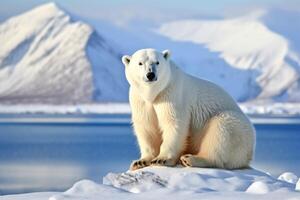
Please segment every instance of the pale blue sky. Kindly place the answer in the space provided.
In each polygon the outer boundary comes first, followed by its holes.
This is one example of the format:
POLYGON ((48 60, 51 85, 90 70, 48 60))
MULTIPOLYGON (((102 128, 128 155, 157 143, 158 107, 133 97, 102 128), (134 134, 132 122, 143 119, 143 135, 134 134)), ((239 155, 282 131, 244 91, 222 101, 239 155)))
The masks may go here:
MULTIPOLYGON (((151 12, 156 13, 163 13, 167 15, 164 11, 170 11, 179 15, 185 14, 185 15, 189 14, 218 15, 232 12, 248 8, 265 7, 275 7, 300 8, 300 0, 108 0, 104 1, 98 0, 56 0, 55 2, 67 9, 79 15, 87 17, 95 18, 99 17, 102 18, 114 16, 114 17, 118 17, 118 13, 122 8, 131 9, 129 12, 136 12, 151 14, 151 12)), ((0 21, 2 21, 6 18, 28 10, 35 6, 51 1, 47 0, 0 0, 0 21)))

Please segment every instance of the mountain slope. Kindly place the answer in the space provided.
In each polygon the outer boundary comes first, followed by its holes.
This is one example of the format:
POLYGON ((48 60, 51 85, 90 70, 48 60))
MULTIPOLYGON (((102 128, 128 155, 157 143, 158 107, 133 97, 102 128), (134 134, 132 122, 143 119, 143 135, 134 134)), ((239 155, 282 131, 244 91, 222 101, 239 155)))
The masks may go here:
POLYGON ((81 18, 63 10, 53 3, 49 3, 36 8, 28 12, 10 19, 0 25, 0 103, 38 103, 63 104, 105 102, 128 102, 128 84, 125 78, 123 65, 120 60, 122 54, 131 54, 141 48, 172 49, 172 58, 184 71, 197 77, 207 79, 221 86, 233 96, 238 102, 263 102, 267 101, 292 102, 300 101, 300 83, 299 79, 300 67, 300 41, 296 35, 300 30, 298 21, 299 13, 279 10, 261 10, 239 17, 228 19, 220 19, 200 20, 196 19, 173 21, 164 23, 157 27, 129 23, 127 27, 119 27, 106 21, 98 21, 81 18))
POLYGON ((121 74, 119 69, 116 74, 112 74, 112 69, 120 66, 119 56, 91 26, 79 21, 73 21, 73 19, 53 3, 49 3, 36 8, 26 13, 12 18, 0 25, 0 42, 2 46, 0 50, 0 102, 5 103, 82 103, 95 101, 95 99, 104 101, 106 100, 117 101, 124 100, 124 96, 126 91, 126 85, 113 82, 115 76, 121 74), (112 96, 111 92, 117 88, 120 92, 118 95, 112 96), (114 87, 107 87, 107 85, 113 83, 114 87), (100 79, 98 79, 98 74, 100 74, 100 79))
POLYGON ((269 29, 260 18, 267 14, 263 12, 256 12, 239 18, 219 20, 185 20, 172 22, 164 24, 159 28, 158 33, 163 35, 176 41, 185 41, 205 46, 209 51, 219 53, 220 59, 223 59, 230 67, 247 72, 252 75, 248 77, 250 83, 243 89, 250 92, 252 87, 257 87, 256 91, 243 98, 245 100, 258 99, 283 99, 286 101, 290 101, 296 98, 289 91, 291 86, 298 82, 299 76, 298 72, 299 66, 299 55, 290 48, 289 39, 269 29))

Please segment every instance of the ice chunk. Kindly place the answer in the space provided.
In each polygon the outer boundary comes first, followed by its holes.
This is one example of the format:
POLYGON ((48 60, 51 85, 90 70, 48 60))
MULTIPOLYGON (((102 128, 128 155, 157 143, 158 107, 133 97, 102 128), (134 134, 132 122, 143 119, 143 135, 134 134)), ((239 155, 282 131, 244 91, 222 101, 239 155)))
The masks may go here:
POLYGON ((255 181, 257 182, 252 183, 246 191, 246 192, 256 194, 265 194, 269 192, 270 192, 270 186, 264 182, 260 181, 255 181))
POLYGON ((294 173, 288 172, 286 172, 282 174, 278 177, 278 180, 281 180, 289 183, 296 184, 298 179, 298 178, 294 173))
POLYGON ((162 178, 155 174, 156 173, 145 171, 140 171, 135 173, 133 172, 127 172, 119 174, 110 173, 103 178, 103 184, 107 185, 111 185, 117 188, 128 191, 134 193, 138 193, 150 190, 161 188, 166 186, 167 185, 167 181, 162 179, 162 178))
POLYGON ((298 191, 300 191, 300 178, 299 178, 296 184, 295 190, 298 191))

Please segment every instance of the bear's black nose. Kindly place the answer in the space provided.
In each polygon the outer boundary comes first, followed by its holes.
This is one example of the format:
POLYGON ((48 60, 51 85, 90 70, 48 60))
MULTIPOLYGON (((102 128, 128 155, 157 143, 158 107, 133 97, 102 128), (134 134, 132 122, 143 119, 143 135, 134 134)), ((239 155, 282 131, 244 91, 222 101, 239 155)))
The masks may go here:
POLYGON ((155 77, 155 73, 154 72, 150 72, 146 74, 146 76, 149 81, 153 81, 155 77))

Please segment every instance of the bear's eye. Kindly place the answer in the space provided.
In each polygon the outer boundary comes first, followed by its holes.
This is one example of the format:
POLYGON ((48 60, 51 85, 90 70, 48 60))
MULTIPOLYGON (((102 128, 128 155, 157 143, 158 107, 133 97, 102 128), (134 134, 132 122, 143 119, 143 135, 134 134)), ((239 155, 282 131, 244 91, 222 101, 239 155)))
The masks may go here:
POLYGON ((159 61, 158 62, 157 60, 156 65, 159 65, 159 61))
POLYGON ((139 62, 139 65, 142 66, 143 65, 142 62, 139 62))

